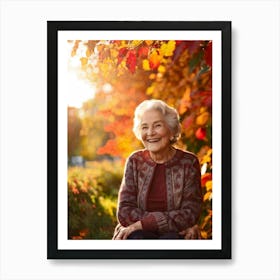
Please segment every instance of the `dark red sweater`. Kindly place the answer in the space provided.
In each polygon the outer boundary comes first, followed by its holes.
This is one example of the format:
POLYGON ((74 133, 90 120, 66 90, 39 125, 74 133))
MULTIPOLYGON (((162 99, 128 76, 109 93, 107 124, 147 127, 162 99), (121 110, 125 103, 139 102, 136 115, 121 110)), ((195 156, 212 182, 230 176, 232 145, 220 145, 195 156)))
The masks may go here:
MULTIPOLYGON (((165 165, 163 164, 157 164, 154 173, 151 185, 150 186, 147 197, 147 211, 151 212, 155 212, 159 211, 163 212, 167 210, 167 199, 165 171, 165 165)), ((152 231, 156 231, 158 230, 156 221, 151 214, 141 220, 143 230, 152 231)))

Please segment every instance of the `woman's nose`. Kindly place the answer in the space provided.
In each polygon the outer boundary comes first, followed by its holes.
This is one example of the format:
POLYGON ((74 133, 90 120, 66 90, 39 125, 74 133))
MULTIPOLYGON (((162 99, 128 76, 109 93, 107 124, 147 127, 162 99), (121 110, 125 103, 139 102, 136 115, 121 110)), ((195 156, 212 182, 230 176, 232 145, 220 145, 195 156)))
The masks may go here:
POLYGON ((147 133, 147 135, 153 135, 154 134, 154 130, 153 127, 149 127, 151 128, 148 128, 147 133))

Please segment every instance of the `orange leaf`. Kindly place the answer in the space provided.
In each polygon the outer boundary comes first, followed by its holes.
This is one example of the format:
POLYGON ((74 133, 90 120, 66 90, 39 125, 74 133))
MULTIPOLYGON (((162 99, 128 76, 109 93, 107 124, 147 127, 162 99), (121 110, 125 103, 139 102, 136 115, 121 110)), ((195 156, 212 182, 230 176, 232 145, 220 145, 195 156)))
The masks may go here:
POLYGON ((81 57, 80 59, 82 67, 83 66, 87 65, 88 61, 88 58, 86 57, 81 57))
POLYGON ((200 126, 202 126, 206 124, 209 118, 209 115, 211 115, 207 112, 203 112, 203 113, 199 115, 196 119, 196 124, 200 126))
POLYGON ((212 174, 210 173, 204 173, 206 174, 202 175, 201 180, 201 185, 204 186, 206 185, 206 181, 207 182, 210 180, 212 180, 212 174))
POLYGON ((157 51, 153 51, 149 58, 149 65, 152 70, 156 70, 159 67, 160 63, 161 57, 157 51))
POLYGON ((87 234, 88 236, 89 230, 90 229, 84 229, 80 231, 79 234, 80 236, 84 238, 84 236, 85 238, 87 234))
POLYGON ((211 193, 210 191, 206 193, 203 198, 203 201, 209 200, 209 202, 212 198, 212 191, 211 193))
POLYGON ((145 43, 149 46, 154 42, 151 40, 146 40, 145 43))

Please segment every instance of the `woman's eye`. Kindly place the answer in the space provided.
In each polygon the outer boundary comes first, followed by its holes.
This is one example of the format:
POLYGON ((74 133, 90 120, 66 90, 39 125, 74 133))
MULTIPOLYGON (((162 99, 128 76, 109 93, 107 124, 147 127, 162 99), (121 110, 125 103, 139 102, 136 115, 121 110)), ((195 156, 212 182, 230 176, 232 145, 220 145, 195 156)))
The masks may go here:
POLYGON ((141 128, 143 131, 148 129, 146 128, 148 127, 141 127, 141 128))

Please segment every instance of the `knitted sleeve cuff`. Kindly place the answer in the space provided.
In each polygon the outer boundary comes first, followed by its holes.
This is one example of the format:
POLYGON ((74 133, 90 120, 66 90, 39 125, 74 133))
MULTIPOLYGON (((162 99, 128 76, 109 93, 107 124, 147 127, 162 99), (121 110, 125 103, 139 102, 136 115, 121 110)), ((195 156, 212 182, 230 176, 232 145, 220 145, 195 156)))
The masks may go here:
POLYGON ((158 231, 157 221, 156 220, 154 216, 150 214, 151 215, 148 215, 141 220, 142 227, 144 231, 150 231, 154 232, 158 231))

